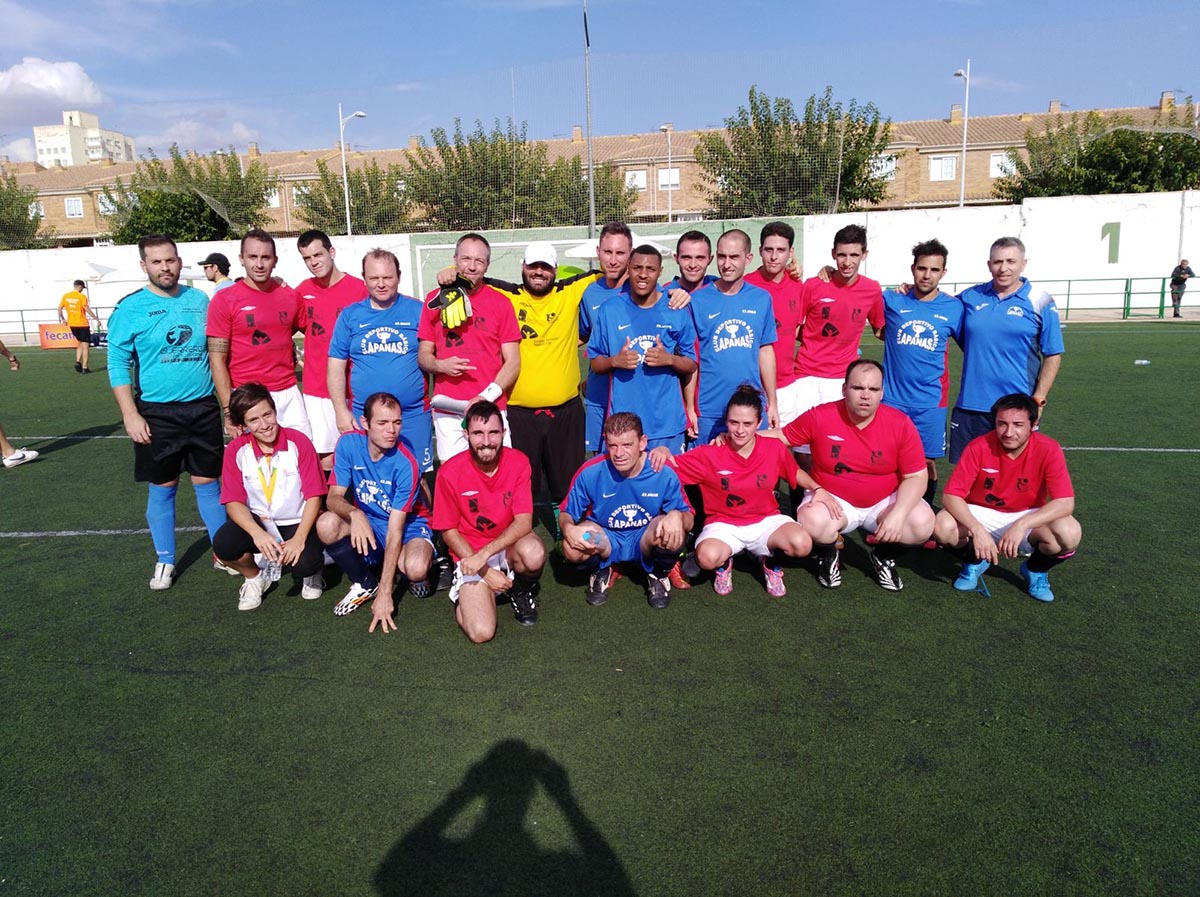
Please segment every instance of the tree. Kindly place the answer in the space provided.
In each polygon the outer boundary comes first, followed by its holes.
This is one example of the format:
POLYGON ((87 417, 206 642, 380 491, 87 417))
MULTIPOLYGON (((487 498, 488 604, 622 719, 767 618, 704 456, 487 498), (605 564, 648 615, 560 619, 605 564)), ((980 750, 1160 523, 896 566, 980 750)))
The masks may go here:
POLYGON ((15 175, 10 174, 0 178, 0 251, 43 248, 53 244, 53 229, 47 229, 39 234, 42 217, 36 205, 38 198, 36 188, 20 186, 15 175))
POLYGON ((261 227, 269 224, 268 199, 279 183, 257 159, 244 168, 233 148, 203 156, 185 155, 175 144, 169 150, 170 165, 152 154, 138 165, 127 186, 119 178, 113 187, 103 189, 103 202, 108 206, 113 242, 120 244, 136 243, 146 233, 164 233, 179 241, 210 241, 237 238, 253 227, 261 227))
POLYGON ((1025 154, 1014 148, 1007 151, 1013 174, 998 180, 993 189, 996 196, 1017 204, 1028 197, 1179 191, 1200 188, 1200 133, 1194 129, 1194 120, 1182 119, 1175 107, 1151 125, 1139 125, 1127 117, 1106 118, 1095 112, 1077 113, 1067 120, 1060 116, 1041 133, 1027 132, 1025 154))
POLYGON ((754 87, 750 88, 748 106, 741 106, 726 122, 725 131, 701 135, 695 155, 715 217, 732 218, 801 215, 854 209, 864 203, 877 203, 886 196, 886 182, 871 175, 871 163, 887 146, 890 121, 882 121, 874 103, 861 106, 853 99, 846 108, 833 99, 832 88, 827 86, 823 95, 808 98, 802 119, 798 119, 790 99, 770 97, 754 87))
MULTIPOLYGON (((411 205, 405 185, 404 168, 391 164, 384 170, 373 157, 359 168, 348 170, 351 217, 354 234, 379 234, 394 233, 411 228, 410 212, 411 205)), ((297 193, 297 205, 300 215, 306 223, 331 235, 346 234, 345 197, 341 175, 332 172, 323 160, 317 160, 318 180, 297 193)))
MULTIPOLYGON (((527 141, 525 124, 518 129, 510 119, 504 128, 497 120, 489 133, 478 120, 472 133, 464 134, 460 120, 456 119, 452 138, 441 128, 432 129, 433 148, 423 142, 410 158, 410 169, 405 173, 407 196, 421 211, 422 222, 432 229, 450 230, 556 226, 588 223, 588 185, 578 156, 549 163, 546 143, 527 141)), ((611 165, 596 168, 597 214, 603 206, 607 215, 623 220, 633 211, 634 192, 623 184, 619 174, 611 165)))

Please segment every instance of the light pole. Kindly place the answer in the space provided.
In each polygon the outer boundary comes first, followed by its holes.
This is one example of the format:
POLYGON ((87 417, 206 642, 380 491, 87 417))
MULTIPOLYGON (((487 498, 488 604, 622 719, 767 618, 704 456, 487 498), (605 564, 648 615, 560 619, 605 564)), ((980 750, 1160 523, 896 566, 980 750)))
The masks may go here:
POLYGON ((366 113, 362 111, 356 111, 348 116, 342 117, 342 106, 339 102, 338 106, 339 126, 339 142, 343 180, 346 227, 348 236, 352 235, 352 229, 350 213, 350 206, 344 133, 345 126, 352 118, 366 118, 366 113))
POLYGON ((672 161, 671 127, 666 124, 660 126, 660 131, 665 134, 667 145, 667 199, 668 203, 667 216, 667 223, 672 223, 673 212, 672 191, 671 179, 672 161))
POLYGON ((959 207, 963 208, 965 199, 965 183, 967 152, 967 133, 969 113, 970 67, 970 59, 967 59, 966 70, 960 69, 955 71, 954 76, 963 78, 965 92, 963 110, 962 153, 960 180, 960 192, 959 207))

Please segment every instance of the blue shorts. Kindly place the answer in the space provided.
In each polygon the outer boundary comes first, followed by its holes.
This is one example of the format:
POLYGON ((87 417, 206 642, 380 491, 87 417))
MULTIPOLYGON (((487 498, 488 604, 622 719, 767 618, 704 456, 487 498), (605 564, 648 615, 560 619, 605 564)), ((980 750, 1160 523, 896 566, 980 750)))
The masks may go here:
POLYGON ((407 443, 417 463, 419 472, 425 473, 433 470, 433 434, 432 411, 424 409, 415 409, 402 411, 402 437, 407 443))
POLYGON ((602 431, 605 418, 605 406, 589 402, 585 400, 584 404, 585 410, 585 452, 604 452, 602 431))
POLYGON ((957 464, 968 443, 979 436, 985 435, 994 429, 994 423, 991 413, 987 411, 978 411, 956 408, 951 413, 949 459, 951 463, 957 464))
POLYGON ((649 451, 660 446, 665 446, 673 455, 681 453, 684 447, 684 438, 685 434, 682 432, 671 436, 652 438, 648 439, 646 450, 649 451))
POLYGON ((641 564, 644 571, 649 572, 652 568, 650 564, 650 559, 643 555, 640 542, 645 531, 645 526, 636 529, 619 531, 605 528, 605 533, 609 538, 611 546, 611 553, 605 565, 637 562, 641 564))
POLYGON ((916 426, 923 446, 925 457, 931 459, 944 457, 947 449, 947 411, 946 407, 924 408, 911 408, 907 406, 883 402, 906 414, 916 426))
MULTIPOLYGON (((427 519, 421 515, 407 518, 404 528, 402 542, 406 544, 414 539, 423 539, 433 544, 433 535, 427 519)), ((386 543, 386 526, 380 527, 373 518, 371 524, 375 537, 376 547, 363 557, 370 566, 382 565, 386 543)))

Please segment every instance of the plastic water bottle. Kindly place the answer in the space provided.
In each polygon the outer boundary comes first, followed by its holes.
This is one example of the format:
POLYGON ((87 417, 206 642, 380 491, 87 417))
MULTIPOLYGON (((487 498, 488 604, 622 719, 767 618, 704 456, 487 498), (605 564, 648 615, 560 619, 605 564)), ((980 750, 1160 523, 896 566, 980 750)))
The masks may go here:
POLYGON ((1134 361, 1134 366, 1143 366, 1148 365, 1152 362, 1146 359, 1138 359, 1134 361))
MULTIPOLYGON (((279 562, 269 560, 264 554, 262 566, 262 574, 270 582, 278 582, 282 574, 282 566, 279 562)), ((277 544, 282 544, 282 540, 277 540, 277 544)))
POLYGON ((590 545, 595 545, 603 552, 609 545, 609 539, 602 529, 598 529, 585 531, 581 539, 590 545))

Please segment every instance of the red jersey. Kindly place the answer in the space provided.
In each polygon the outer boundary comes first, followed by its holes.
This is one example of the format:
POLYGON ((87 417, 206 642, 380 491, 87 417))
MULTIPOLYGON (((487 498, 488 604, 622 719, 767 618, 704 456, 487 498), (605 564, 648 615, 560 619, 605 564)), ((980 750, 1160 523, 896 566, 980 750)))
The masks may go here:
POLYGON ((782 432, 791 446, 810 445, 813 461, 812 476, 820 486, 855 507, 870 507, 895 492, 904 477, 926 469, 924 450, 915 426, 903 412, 885 405, 878 406, 875 417, 867 426, 860 429, 853 421, 843 400, 815 406, 789 424, 782 432))
POLYGON ((774 489, 780 477, 795 487, 798 466, 793 454, 783 442, 773 438, 756 438, 750 457, 743 457, 728 445, 704 445, 669 459, 683 484, 699 486, 703 501, 703 507, 709 520, 736 525, 751 524, 780 513, 774 489))
POLYGON ((533 514, 531 486, 531 468, 528 458, 520 451, 505 447, 500 450, 498 467, 490 477, 478 468, 469 450, 460 453, 441 465, 435 483, 434 508, 430 523, 431 528, 440 531, 454 529, 465 539, 474 551, 478 551, 512 523, 517 514, 533 514))
POLYGON ((249 382, 259 382, 273 392, 296 386, 294 347, 292 335, 300 329, 302 313, 299 296, 291 287, 276 284, 269 292, 261 292, 240 281, 218 292, 210 300, 205 334, 209 337, 229 340, 228 365, 233 389, 249 382))
POLYGON ((310 278, 300 283, 296 290, 301 302, 302 315, 301 328, 305 336, 304 342, 305 364, 302 386, 305 394, 316 397, 329 398, 326 375, 329 349, 333 328, 340 311, 347 306, 367 297, 367 290, 364 282, 355 276, 344 274, 339 281, 327 288, 321 287, 314 278, 310 278))
POLYGON ((746 282, 764 289, 771 295, 777 330, 777 338, 773 346, 776 357, 776 389, 791 385, 798 377, 795 363, 796 349, 796 338, 802 318, 802 300, 804 285, 785 274, 779 284, 766 280, 758 269, 745 275, 746 282))
POLYGON ((1052 499, 1074 497, 1073 486, 1067 470, 1065 457, 1060 445, 1055 440, 1036 431, 1032 435, 1023 452, 1015 459, 1008 458, 996 433, 992 431, 971 441, 966 447, 943 492, 962 498, 970 504, 1010 512, 1021 512, 1040 507, 1052 499))
POLYGON ((843 286, 814 277, 804 283, 801 304, 801 345, 796 358, 796 375, 800 377, 843 378, 850 363, 857 359, 863 330, 868 322, 875 328, 883 328, 885 319, 880 283, 860 275, 851 286, 843 286))
MULTIPOLYGON (((483 284, 478 291, 470 296, 472 316, 458 328, 448 331, 441 322, 439 310, 424 307, 418 331, 418 340, 434 342, 439 358, 454 356, 469 358, 475 368, 456 378, 437 373, 434 377, 433 394, 461 400, 468 400, 480 394, 495 379, 503 364, 501 348, 504 343, 520 343, 521 334, 515 312, 509 299, 491 287, 483 284)), ((496 403, 500 409, 506 408, 507 396, 502 394, 496 403)), ((432 291, 426 297, 427 302, 437 291, 432 291)))

